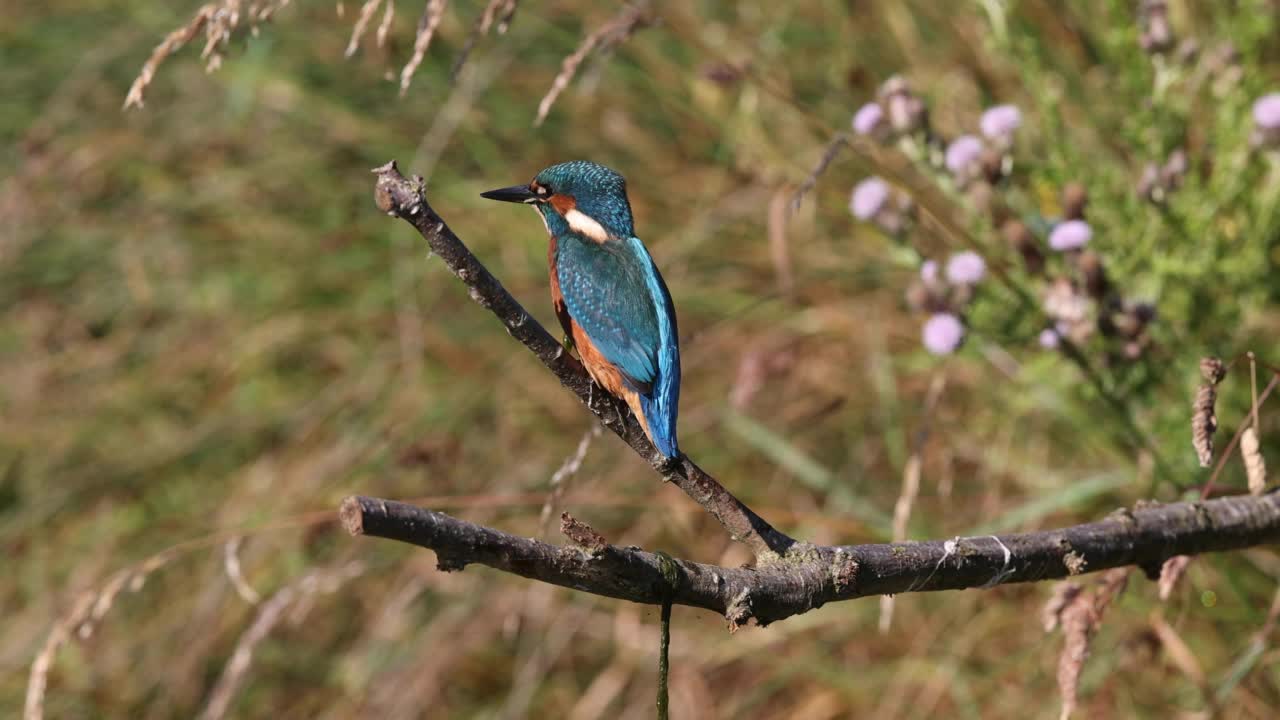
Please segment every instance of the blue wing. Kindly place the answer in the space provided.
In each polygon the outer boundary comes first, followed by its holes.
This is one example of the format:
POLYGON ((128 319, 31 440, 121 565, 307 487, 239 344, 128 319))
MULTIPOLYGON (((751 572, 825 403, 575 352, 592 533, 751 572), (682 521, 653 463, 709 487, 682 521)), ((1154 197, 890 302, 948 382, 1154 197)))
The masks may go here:
POLYGON ((600 244, 571 237, 558 245, 557 273, 567 310, 609 362, 621 372, 629 386, 638 393, 656 446, 664 455, 673 456, 677 453, 675 435, 680 375, 678 341, 674 308, 666 286, 643 245, 637 238, 600 244))

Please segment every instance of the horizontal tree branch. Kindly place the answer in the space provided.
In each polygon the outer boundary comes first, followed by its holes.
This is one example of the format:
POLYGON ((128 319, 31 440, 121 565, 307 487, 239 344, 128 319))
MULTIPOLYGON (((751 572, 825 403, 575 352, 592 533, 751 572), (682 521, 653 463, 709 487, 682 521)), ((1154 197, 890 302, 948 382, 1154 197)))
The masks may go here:
POLYGON ((379 209, 412 225, 425 239, 432 250, 466 286, 472 299, 499 318, 510 335, 524 345, 611 430, 652 466, 664 479, 674 483, 719 521, 733 538, 746 544, 762 563, 786 553, 796 542, 772 527, 690 459, 668 460, 656 451, 627 407, 593 384, 583 366, 540 324, 523 307, 479 261, 430 206, 425 196, 425 182, 418 176, 410 180, 401 175, 394 160, 376 169, 375 200, 379 209))
POLYGON ((451 571, 475 563, 584 592, 646 604, 660 604, 669 596, 673 603, 715 611, 725 616, 731 630, 754 621, 762 626, 834 602, 873 595, 988 587, 1002 584, 1041 581, 1135 564, 1156 578, 1165 559, 1176 556, 1237 549, 1280 541, 1280 493, 1257 496, 1233 496, 1201 502, 1145 505, 1115 512, 1101 521, 1054 530, 998 536, 959 537, 948 540, 843 546, 796 545, 784 560, 754 568, 719 567, 608 544, 599 534, 564 514, 561 528, 572 544, 560 546, 509 534, 416 506, 368 497, 349 497, 341 504, 340 519, 351 534, 388 538, 435 550, 441 570, 451 571), (664 577, 664 562, 675 565, 677 579, 673 586, 664 577))

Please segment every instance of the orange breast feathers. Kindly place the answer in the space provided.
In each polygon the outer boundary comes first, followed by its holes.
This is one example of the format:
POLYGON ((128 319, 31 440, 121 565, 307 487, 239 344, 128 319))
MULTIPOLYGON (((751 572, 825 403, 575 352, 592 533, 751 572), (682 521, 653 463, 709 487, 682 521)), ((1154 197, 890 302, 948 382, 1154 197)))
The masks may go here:
POLYGON ((578 323, 570 320, 571 332, 576 347, 584 365, 594 380, 609 393, 624 400, 628 405, 647 436, 652 440, 652 435, 641 406, 639 394, 627 387, 620 372, 603 356, 578 323))

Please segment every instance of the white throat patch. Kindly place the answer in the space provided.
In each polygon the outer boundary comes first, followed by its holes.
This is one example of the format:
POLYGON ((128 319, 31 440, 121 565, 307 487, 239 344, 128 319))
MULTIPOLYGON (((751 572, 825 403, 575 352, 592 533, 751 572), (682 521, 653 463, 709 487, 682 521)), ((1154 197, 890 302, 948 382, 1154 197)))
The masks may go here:
POLYGON ((609 233, 600 223, 590 216, 575 208, 570 208, 564 215, 571 230, 591 239, 598 243, 605 243, 609 238, 609 233))

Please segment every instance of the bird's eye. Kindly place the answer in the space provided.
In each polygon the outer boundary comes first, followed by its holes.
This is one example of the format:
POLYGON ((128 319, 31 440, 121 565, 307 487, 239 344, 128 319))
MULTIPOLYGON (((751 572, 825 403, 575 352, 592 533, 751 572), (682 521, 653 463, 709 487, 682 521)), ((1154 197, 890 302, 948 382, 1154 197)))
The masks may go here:
POLYGON ((540 196, 547 196, 548 192, 547 188, 541 185, 536 185, 534 189, 535 193, 540 196))

